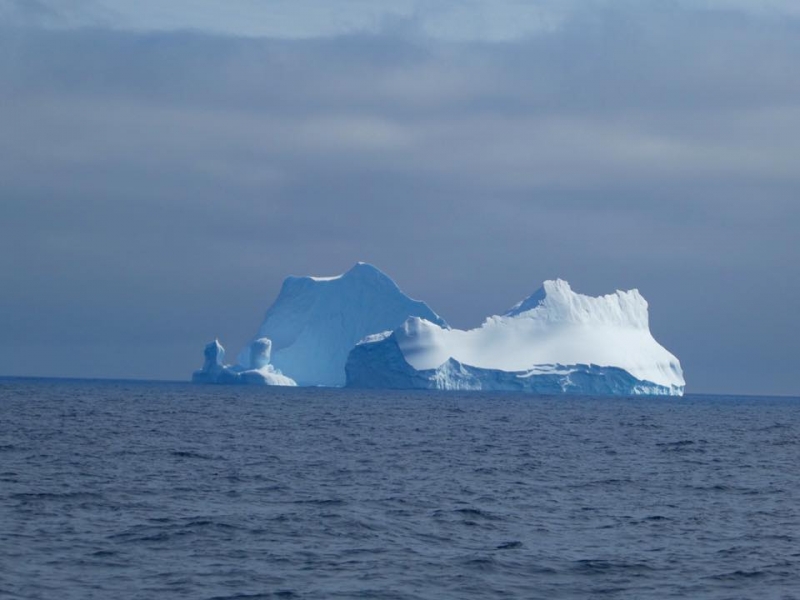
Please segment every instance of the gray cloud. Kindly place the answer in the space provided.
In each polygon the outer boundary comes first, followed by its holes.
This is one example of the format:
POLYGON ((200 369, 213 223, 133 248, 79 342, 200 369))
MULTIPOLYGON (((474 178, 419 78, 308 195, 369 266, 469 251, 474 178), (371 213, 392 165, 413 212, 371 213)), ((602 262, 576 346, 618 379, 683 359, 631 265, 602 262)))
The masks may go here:
POLYGON ((662 15, 678 10, 735 13, 775 18, 800 15, 796 0, 669 0, 480 0, 395 0, 391 2, 376 2, 372 0, 332 0, 322 3, 311 0, 231 0, 221 3, 216 0, 172 0, 168 4, 157 0, 139 0, 134 3, 123 0, 0 0, 0 15, 9 23, 36 24, 54 29, 90 27, 139 32, 200 31, 221 35, 305 39, 365 33, 375 34, 400 25, 432 38, 453 41, 510 41, 557 29, 578 16, 612 10, 622 13, 646 13, 655 11, 662 15))
POLYGON ((0 31, 0 280, 1 373, 184 378, 196 366, 204 340, 218 334, 233 352, 251 334, 286 274, 333 274, 366 259, 383 268, 410 294, 424 299, 456 325, 468 326, 513 304, 549 277, 567 277, 578 290, 593 294, 638 286, 650 302, 654 335, 683 360, 691 391, 800 393, 789 365, 797 361, 799 283, 791 275, 800 256, 797 246, 800 132, 800 21, 732 12, 628 10, 580 10, 555 30, 512 42, 447 42, 420 35, 412 20, 375 33, 300 40, 246 39, 183 33, 126 33, 99 29, 70 31, 17 28, 0 31))

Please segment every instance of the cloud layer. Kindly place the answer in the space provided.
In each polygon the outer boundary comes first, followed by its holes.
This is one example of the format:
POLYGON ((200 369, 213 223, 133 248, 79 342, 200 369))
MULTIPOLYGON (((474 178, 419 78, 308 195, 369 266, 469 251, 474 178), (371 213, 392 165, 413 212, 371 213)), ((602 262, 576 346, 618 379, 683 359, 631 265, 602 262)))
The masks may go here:
POLYGON ((254 330, 286 274, 340 273, 357 260, 372 261, 458 326, 475 325, 486 314, 500 312, 553 276, 569 279, 577 290, 593 294, 637 286, 650 301, 653 333, 684 362, 690 391, 800 393, 790 366, 798 361, 797 279, 800 172, 800 20, 732 10, 583 8, 565 13, 556 26, 504 41, 430 35, 418 15, 383 20, 375 32, 291 39, 99 28, 41 27, 41 19, 62 19, 41 2, 39 15, 0 32, 0 268, 2 275, 0 373, 183 378, 196 366, 203 341, 218 334, 234 350, 254 330))

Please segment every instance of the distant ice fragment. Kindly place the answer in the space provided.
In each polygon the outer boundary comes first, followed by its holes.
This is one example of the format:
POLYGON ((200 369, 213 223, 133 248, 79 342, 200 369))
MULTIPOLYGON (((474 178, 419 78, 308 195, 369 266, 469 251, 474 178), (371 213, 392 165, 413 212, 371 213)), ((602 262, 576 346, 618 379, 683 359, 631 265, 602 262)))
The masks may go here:
POLYGON ((202 369, 194 372, 192 379, 193 383, 214 384, 254 384, 284 386, 297 386, 296 382, 290 378, 285 376, 269 364, 271 341, 264 337, 253 342, 251 347, 256 367, 251 369, 243 369, 237 366, 224 365, 225 350, 217 339, 205 346, 204 353, 205 362, 202 369))

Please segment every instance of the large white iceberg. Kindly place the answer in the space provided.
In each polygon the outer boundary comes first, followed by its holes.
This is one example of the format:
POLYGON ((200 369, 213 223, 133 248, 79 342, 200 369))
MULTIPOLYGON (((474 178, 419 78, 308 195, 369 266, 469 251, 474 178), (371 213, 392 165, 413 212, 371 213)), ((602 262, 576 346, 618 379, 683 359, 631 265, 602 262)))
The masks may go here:
POLYGON ((488 317, 481 327, 467 331, 446 328, 421 318, 410 318, 399 328, 365 338, 351 352, 346 365, 347 385, 352 387, 499 390, 523 390, 544 393, 683 395, 685 384, 679 360, 655 341, 649 329, 648 304, 636 289, 595 298, 575 293, 564 280, 546 281, 542 288, 501 316, 488 317))
POLYGON ((345 364, 350 350, 365 336, 400 326, 410 317, 419 317, 443 327, 448 325, 423 302, 413 300, 403 293, 393 280, 372 265, 360 262, 344 274, 332 277, 287 277, 277 298, 267 311, 263 321, 252 341, 238 355, 236 366, 217 366, 207 363, 192 379, 197 382, 232 383, 263 383, 275 385, 297 384, 303 386, 343 386, 345 382, 345 364))
POLYGON ((479 328, 466 331, 453 329, 424 303, 408 298, 389 277, 371 265, 359 263, 342 275, 331 277, 288 277, 251 342, 240 352, 236 365, 224 364, 224 350, 217 340, 206 346, 204 367, 192 376, 197 383, 243 383, 269 385, 342 386, 374 388, 468 389, 473 390, 520 390, 543 393, 682 395, 685 385, 679 360, 654 340, 649 328, 648 304, 636 289, 595 298, 575 293, 564 280, 546 281, 541 289, 502 315, 489 317, 479 328))

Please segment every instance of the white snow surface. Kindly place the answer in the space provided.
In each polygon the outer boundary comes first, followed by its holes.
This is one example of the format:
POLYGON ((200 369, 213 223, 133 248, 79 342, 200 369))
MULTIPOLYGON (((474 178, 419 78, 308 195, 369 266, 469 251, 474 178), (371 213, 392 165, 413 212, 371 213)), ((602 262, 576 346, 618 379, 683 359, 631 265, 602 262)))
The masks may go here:
MULTIPOLYGON (((622 291, 599 297, 591 297, 573 292, 566 280, 545 281, 541 289, 503 315, 490 317, 478 328, 467 331, 445 328, 422 318, 410 318, 394 332, 399 347, 406 361, 418 371, 438 368, 451 358, 465 365, 500 371, 522 371, 542 369, 543 365, 593 365, 617 367, 625 370, 638 379, 682 392, 685 384, 679 360, 656 341, 649 330, 648 304, 637 290, 622 291)), ((377 342, 377 338, 363 341, 377 342)))
POLYGON ((253 384, 277 386, 293 387, 297 385, 295 381, 276 370, 270 365, 266 365, 260 368, 243 371, 239 374, 242 383, 253 384))
MULTIPOLYGON (((268 311, 253 341, 265 338, 271 341, 269 361, 273 367, 302 386, 343 386, 345 382, 345 363, 350 350, 366 336, 399 327, 410 317, 419 317, 432 324, 446 328, 447 324, 423 302, 413 300, 404 294, 390 278, 375 267, 366 263, 359 262, 344 274, 333 277, 288 277, 284 282, 278 297, 268 311)), ((238 356, 239 369, 250 370, 258 364, 251 342, 238 356)))

